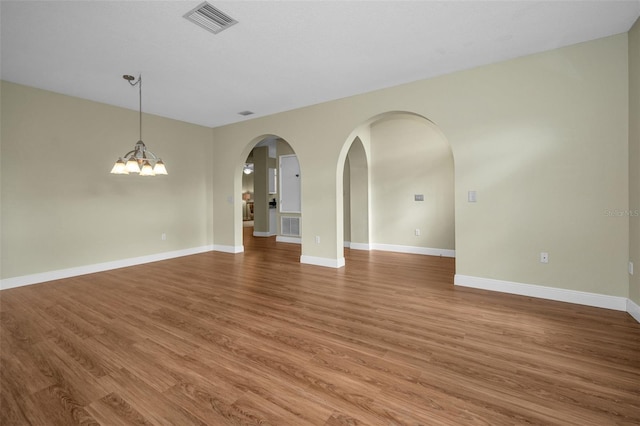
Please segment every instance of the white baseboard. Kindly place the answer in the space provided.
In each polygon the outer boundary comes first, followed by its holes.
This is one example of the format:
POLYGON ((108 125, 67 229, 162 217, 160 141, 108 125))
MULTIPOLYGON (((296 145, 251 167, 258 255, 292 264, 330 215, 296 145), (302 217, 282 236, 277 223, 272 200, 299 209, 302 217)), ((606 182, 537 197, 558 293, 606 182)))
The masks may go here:
POLYGON ((626 310, 636 321, 640 323, 640 306, 630 299, 627 299, 627 303, 626 310))
POLYGON ((371 249, 376 250, 395 252, 426 255, 435 256, 448 257, 455 258, 455 250, 445 249, 431 248, 411 246, 396 245, 386 244, 375 243, 371 244, 371 249))
POLYGON ((237 246, 217 245, 213 245, 213 246, 212 250, 222 252, 235 254, 244 252, 244 246, 237 246))
POLYGON ((301 244, 302 242, 300 237, 291 237, 279 235, 276 238, 276 242, 292 243, 297 244, 301 244))
POLYGON ((461 286, 501 292, 577 304, 621 311, 627 311, 627 298, 579 291, 505 281, 456 274, 454 278, 454 284, 461 286))
POLYGON ((360 243, 353 242, 349 243, 349 248, 355 250, 359 250, 370 251, 371 249, 371 244, 367 243, 360 243))
POLYGON ((300 259, 300 263, 309 264, 319 266, 335 268, 340 268, 345 266, 345 258, 343 257, 336 259, 317 257, 311 256, 301 255, 300 259))
POLYGON ((94 273, 154 262, 174 258, 206 252, 214 250, 214 246, 210 245, 194 248, 167 252, 144 256, 77 267, 34 274, 23 276, 8 278, 0 280, 0 290, 2 290, 29 285, 94 273))
POLYGON ((276 235, 276 234, 269 232, 258 231, 254 231, 253 234, 254 237, 270 237, 276 235))

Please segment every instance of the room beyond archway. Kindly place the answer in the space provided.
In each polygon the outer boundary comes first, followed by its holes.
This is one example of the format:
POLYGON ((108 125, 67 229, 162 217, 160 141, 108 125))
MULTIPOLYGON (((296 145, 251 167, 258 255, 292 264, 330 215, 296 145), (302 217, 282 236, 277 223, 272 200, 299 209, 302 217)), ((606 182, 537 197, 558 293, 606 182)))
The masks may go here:
POLYGON ((241 213, 243 232, 243 246, 255 248, 266 247, 264 243, 258 244, 246 244, 248 238, 259 238, 272 239, 274 243, 279 242, 301 244, 301 210, 300 205, 301 193, 299 164, 294 150, 285 140, 273 135, 268 135, 257 139, 246 148, 250 150, 243 161, 241 176, 242 176, 241 213))
POLYGON ((423 117, 407 112, 390 112, 371 119, 354 132, 355 137, 346 146, 342 178, 343 194, 343 240, 347 248, 366 250, 372 249, 451 257, 455 257, 454 166, 452 151, 447 140, 435 124, 423 117))

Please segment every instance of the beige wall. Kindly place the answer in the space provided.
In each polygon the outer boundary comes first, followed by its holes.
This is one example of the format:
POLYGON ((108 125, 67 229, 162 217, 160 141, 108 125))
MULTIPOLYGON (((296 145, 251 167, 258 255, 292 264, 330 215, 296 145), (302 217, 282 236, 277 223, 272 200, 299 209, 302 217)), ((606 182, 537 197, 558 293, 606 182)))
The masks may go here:
POLYGON ((264 146, 262 147, 256 147, 253 149, 254 169, 254 232, 259 233, 259 235, 268 234, 269 230, 268 191, 268 147, 264 146))
POLYGON ((629 175, 630 189, 629 193, 630 221, 630 243, 629 247, 630 253, 630 259, 634 264, 634 275, 629 275, 629 298, 640 306, 640 218, 638 214, 640 210, 640 20, 638 20, 629 33, 629 125, 629 175))
POLYGON ((423 118, 407 114, 391 114, 371 124, 371 185, 372 191, 371 214, 371 233, 373 243, 416 247, 455 250, 454 220, 454 168, 451 148, 435 125, 423 118), (424 195, 424 201, 414 201, 415 194, 424 195), (415 235, 416 228, 420 230, 420 236, 415 235))
MULTIPOLYGON (((137 138, 137 112, 130 111, 2 82, 2 277, 5 278, 213 244, 219 247, 242 247, 242 164, 255 144, 271 134, 285 139, 297 154, 302 173, 302 254, 308 259, 341 260, 343 251, 343 167, 351 142, 379 118, 392 111, 412 112, 435 123, 452 148, 455 166, 455 232, 456 266, 458 274, 622 296, 638 297, 637 279, 630 284, 627 272, 628 251, 638 266, 638 244, 637 221, 606 215, 611 210, 629 211, 638 192, 637 175, 637 95, 629 96, 629 69, 637 69, 637 60, 627 61, 638 39, 637 23, 633 32, 565 48, 213 129, 144 115, 145 142, 166 160, 170 175, 149 180, 133 176, 115 176, 108 173, 115 158, 131 148, 137 138), (467 190, 477 190, 478 203, 467 203, 467 190), (540 251, 550 252, 549 265, 537 262, 540 251), (160 241, 162 231, 168 234, 168 241, 160 241)), ((391 217, 398 214, 391 202, 378 213, 391 217)), ((637 93, 637 71, 631 79, 632 92, 637 93)))
POLYGON ((214 232, 216 244, 239 245, 241 202, 227 204, 226 197, 240 191, 239 173, 234 173, 248 153, 247 145, 264 134, 275 134, 287 141, 297 153, 303 174, 302 185, 302 254, 308 258, 338 260, 342 257, 342 222, 343 218, 342 173, 348 147, 362 125, 389 111, 407 111, 421 115, 437 125, 451 145, 455 164, 455 229, 456 267, 459 274, 620 296, 628 296, 627 260, 629 249, 629 221, 606 217, 607 209, 628 209, 628 54, 626 33, 561 49, 317 105, 214 129, 214 232), (467 202, 467 190, 477 190, 478 203, 467 202), (550 264, 539 264, 539 252, 549 252, 550 264), (321 236, 321 245, 313 242, 315 236, 321 236))
POLYGON ((210 245, 213 241, 213 223, 211 177, 212 149, 212 129, 145 114, 143 118, 143 138, 148 148, 165 159, 169 175, 150 178, 135 176, 113 175, 109 173, 116 159, 132 149, 138 138, 138 112, 110 106, 5 82, 1 82, 1 174, 2 278, 15 277, 210 245), (167 241, 161 241, 161 233, 166 233, 167 241))

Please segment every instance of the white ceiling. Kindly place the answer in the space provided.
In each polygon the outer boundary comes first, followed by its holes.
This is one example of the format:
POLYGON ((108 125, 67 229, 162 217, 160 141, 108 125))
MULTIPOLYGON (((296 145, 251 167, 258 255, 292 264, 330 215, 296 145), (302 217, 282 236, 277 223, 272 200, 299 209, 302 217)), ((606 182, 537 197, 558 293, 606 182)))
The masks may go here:
POLYGON ((640 0, 620 1, 208 1, 240 22, 216 36, 183 18, 200 1, 0 1, 1 77, 5 80, 136 110, 138 106, 137 92, 120 77, 124 74, 143 74, 143 111, 202 125, 213 127, 422 79, 628 31, 640 14, 640 0), (237 114, 245 109, 256 113, 248 118, 237 114))

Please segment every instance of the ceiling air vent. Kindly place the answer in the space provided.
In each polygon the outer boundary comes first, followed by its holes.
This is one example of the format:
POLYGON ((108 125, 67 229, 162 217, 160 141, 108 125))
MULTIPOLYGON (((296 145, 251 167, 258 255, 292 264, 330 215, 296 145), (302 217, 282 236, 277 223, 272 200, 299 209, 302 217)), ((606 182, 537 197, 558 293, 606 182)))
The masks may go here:
POLYGON ((185 18, 207 30, 215 34, 217 34, 238 22, 207 2, 204 2, 183 16, 186 17, 185 18))

